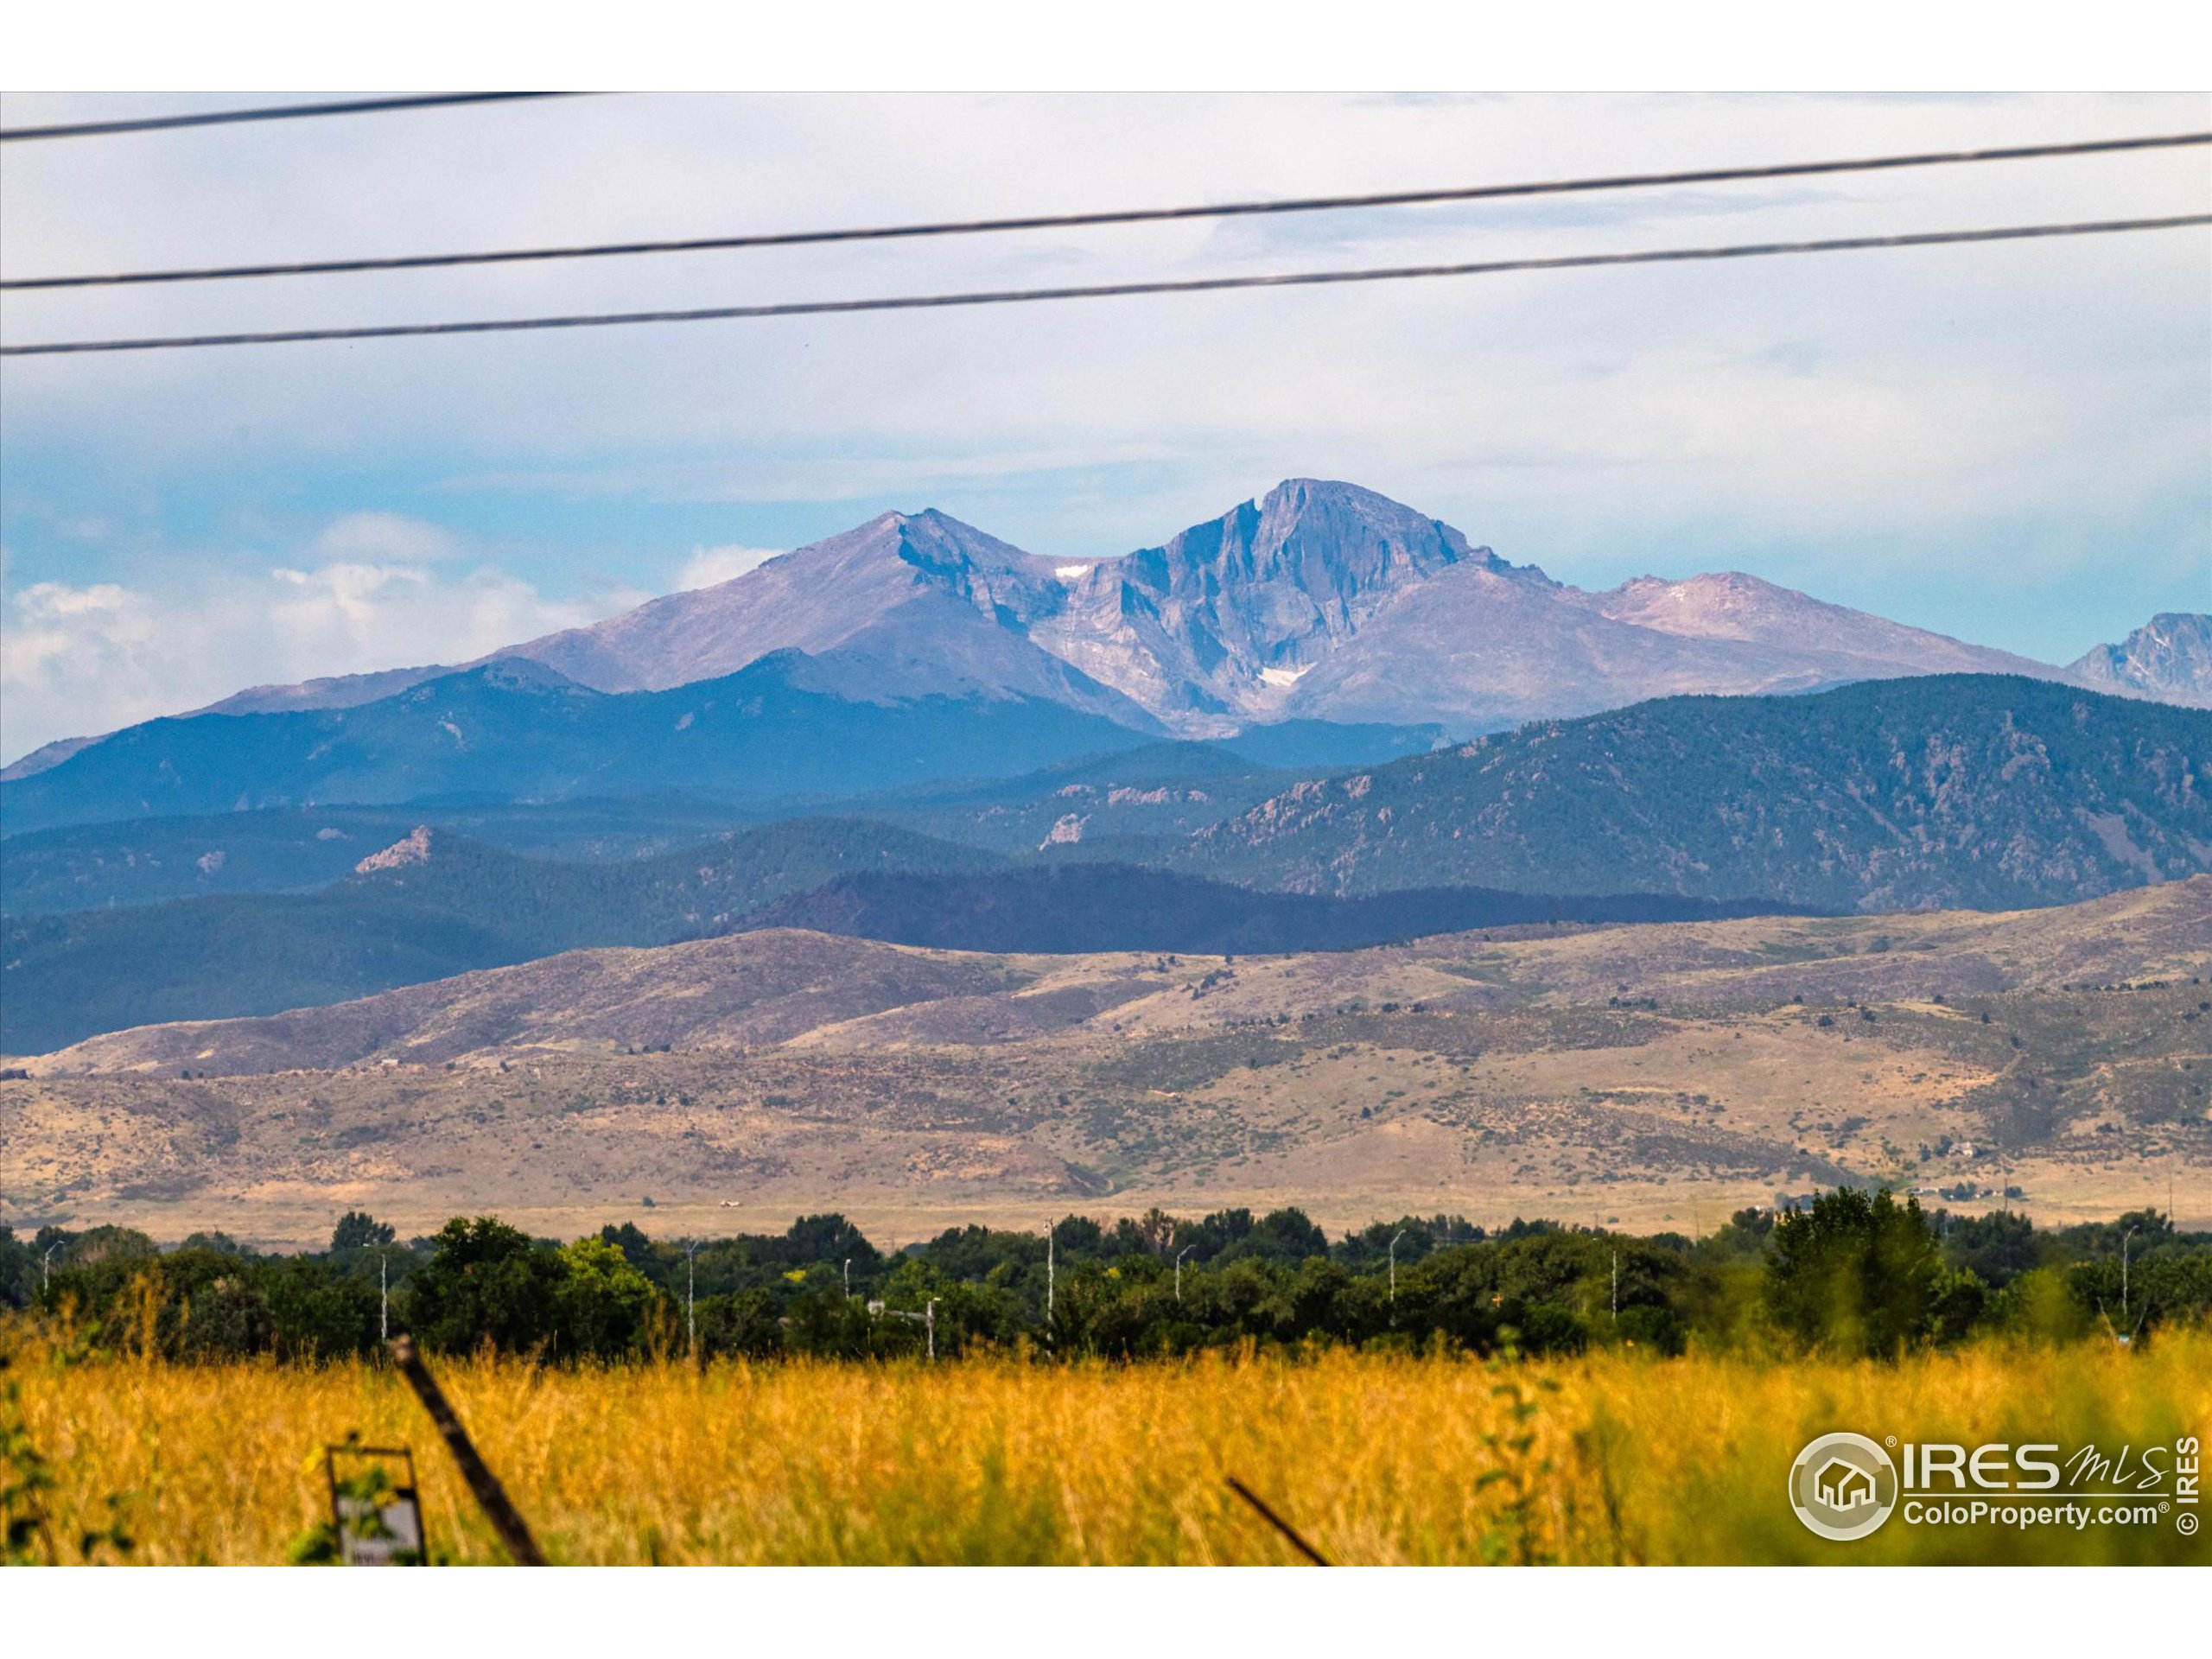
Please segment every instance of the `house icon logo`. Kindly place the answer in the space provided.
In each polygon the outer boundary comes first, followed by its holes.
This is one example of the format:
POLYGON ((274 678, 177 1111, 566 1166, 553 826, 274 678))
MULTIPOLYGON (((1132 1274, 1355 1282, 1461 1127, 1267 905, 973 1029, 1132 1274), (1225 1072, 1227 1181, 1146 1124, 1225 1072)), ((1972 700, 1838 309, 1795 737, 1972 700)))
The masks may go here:
POLYGON ((1806 1527, 1818 1535, 1836 1541, 1850 1541, 1870 1535, 1887 1520, 1899 1499, 1898 1473, 1886 1451, 1876 1441, 1854 1433, 1839 1432, 1817 1437, 1799 1452, 1789 1472, 1789 1496, 1792 1508, 1806 1527))
POLYGON ((1874 1477, 1857 1465, 1840 1457, 1832 1458, 1815 1477, 1815 1491, 1822 1502, 1840 1511, 1851 1511, 1876 1502, 1874 1477))

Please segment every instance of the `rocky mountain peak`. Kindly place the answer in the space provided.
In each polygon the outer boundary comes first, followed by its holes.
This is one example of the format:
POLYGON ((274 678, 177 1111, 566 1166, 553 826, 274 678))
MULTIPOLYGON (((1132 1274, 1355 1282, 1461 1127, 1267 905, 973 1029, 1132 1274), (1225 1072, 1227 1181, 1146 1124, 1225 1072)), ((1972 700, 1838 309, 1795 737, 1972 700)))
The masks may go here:
POLYGON ((1294 588, 1342 622, 1355 620, 1363 597, 1418 580, 1465 560, 1503 566, 1487 548, 1472 548, 1459 531, 1375 492, 1339 481, 1293 478, 1212 521, 1187 529, 1160 548, 1130 556, 1131 575, 1169 596, 1185 600, 1230 587, 1294 588))
POLYGON ((2196 706, 2212 707, 2212 613, 2161 613, 2117 644, 2095 646, 2069 667, 2075 679, 2099 689, 2196 706))
POLYGON ((1459 531, 1375 492, 1339 481, 1292 478, 1212 520, 1190 527, 1165 543, 1076 573, 1065 608, 1050 611, 1032 631, 1041 645, 1193 733, 1278 712, 1293 686, 1322 658, 1353 637, 1379 610, 1439 573, 1462 565, 1511 569, 1487 549, 1471 546, 1459 531))

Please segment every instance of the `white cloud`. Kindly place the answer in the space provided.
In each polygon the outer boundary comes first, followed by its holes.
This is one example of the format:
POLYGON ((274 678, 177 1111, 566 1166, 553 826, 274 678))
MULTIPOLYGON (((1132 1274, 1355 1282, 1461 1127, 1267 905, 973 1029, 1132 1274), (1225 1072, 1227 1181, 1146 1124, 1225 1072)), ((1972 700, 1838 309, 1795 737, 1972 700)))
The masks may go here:
POLYGON ((387 560, 410 563, 450 557, 461 550, 458 538, 439 525, 403 514, 384 512, 357 512, 335 518, 314 539, 311 552, 331 559, 387 560))
POLYGON ((338 561, 249 575, 213 577, 183 591, 158 592, 113 583, 33 582, 12 594, 0 620, 0 751, 10 759, 54 738, 97 733, 209 703, 245 686, 423 664, 467 661, 502 645, 593 620, 637 601, 634 593, 608 593, 594 602, 549 600, 527 582, 492 568, 453 574, 417 564, 338 561))
POLYGON ((688 590, 716 585, 745 574, 786 550, 761 549, 736 544, 697 548, 681 569, 675 583, 677 590, 688 590))
MULTIPOLYGON (((68 576, 79 550, 21 504, 130 525, 135 500, 345 499, 364 469, 525 521, 545 542, 500 562, 550 586, 545 546, 582 563, 700 545, 681 581, 725 579, 746 556, 715 546, 828 534, 887 505, 938 507, 1056 558, 1106 555, 1156 541, 1290 474, 1353 478, 1447 518, 1504 554, 1582 581, 1732 562, 1785 581, 1836 569, 1831 596, 1896 611, 1927 573, 1949 572, 1953 595, 1909 619, 2056 656, 2202 594, 2167 576, 2086 577, 2077 548, 2193 575, 2212 539, 2202 461, 2212 419, 2205 235, 2194 232, 2063 242, 991 309, 8 362, 9 484, 25 580, 68 576), (1998 546, 2020 603, 2011 633, 1992 638, 1978 565, 1998 546)), ((1397 99, 1363 97, 643 96, 391 124, 305 124, 281 146, 245 128, 178 143, 22 146, 0 209, 11 269, 60 271, 753 231, 1414 187, 2176 130, 2202 124, 2201 94, 1939 98, 1611 96, 1397 99)), ((11 339, 507 316, 1449 260, 2170 213, 2203 199, 2209 156, 2196 150, 1527 202, 369 276, 329 283, 151 286, 97 296, 11 296, 11 339)), ((442 556, 413 521, 378 516, 338 522, 297 563, 423 566, 442 556)))

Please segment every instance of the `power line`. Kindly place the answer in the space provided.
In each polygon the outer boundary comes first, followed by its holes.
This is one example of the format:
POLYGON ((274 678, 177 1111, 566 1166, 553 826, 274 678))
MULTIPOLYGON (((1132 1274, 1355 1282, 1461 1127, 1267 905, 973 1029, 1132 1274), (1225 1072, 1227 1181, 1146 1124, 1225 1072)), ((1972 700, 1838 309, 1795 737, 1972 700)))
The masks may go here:
POLYGON ((904 225, 436 254, 365 257, 0 280, 0 289, 43 289, 367 272, 896 239, 1443 203, 1761 180, 2180 148, 2212 143, 2212 131, 2060 143, 1395 192, 904 225))
POLYGON ((2210 214, 1610 253, 1556 256, 1431 265, 1144 282, 835 301, 817 301, 637 312, 0 346, 0 357, 65 354, 507 332, 969 307, 1039 302, 1345 283, 1654 264, 1713 261, 1782 255, 1999 242, 2212 226, 2210 214))
POLYGON ((575 96, 574 92, 518 91, 429 94, 258 107, 111 121, 0 129, 0 143, 92 137, 223 124, 377 112, 575 96))

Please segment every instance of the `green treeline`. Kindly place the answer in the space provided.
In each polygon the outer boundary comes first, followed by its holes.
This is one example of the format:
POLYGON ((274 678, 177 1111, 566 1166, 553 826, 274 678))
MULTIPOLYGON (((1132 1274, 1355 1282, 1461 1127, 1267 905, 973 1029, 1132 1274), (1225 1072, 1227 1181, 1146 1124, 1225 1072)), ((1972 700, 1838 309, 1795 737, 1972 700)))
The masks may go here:
POLYGON ((165 1252, 129 1229, 41 1230, 28 1242, 0 1226, 0 1305, 67 1322, 83 1345, 195 1360, 266 1354, 297 1361, 373 1351, 385 1323, 443 1352, 491 1347, 556 1361, 671 1354, 891 1357, 934 1345, 941 1358, 982 1348, 1114 1358, 1180 1354, 1211 1346, 1311 1343, 1570 1353, 1593 1346, 1888 1356, 1992 1332, 2062 1342, 2101 1333, 2141 1341, 2163 1325, 2212 1314, 2212 1233, 2181 1234, 2156 1210, 2050 1231, 2015 1215, 1929 1216, 1914 1202, 1845 1188, 1783 1213, 1746 1209, 1707 1237, 1632 1236, 1521 1220, 1495 1234, 1447 1216, 1378 1224, 1332 1243, 1300 1211, 1226 1211, 1193 1221, 1154 1211, 1111 1224, 1071 1217, 1046 1236, 967 1228, 886 1255, 839 1215, 804 1217, 783 1235, 657 1242, 627 1222, 565 1244, 531 1237, 493 1217, 454 1218, 433 1236, 404 1243, 366 1214, 347 1214, 325 1252, 260 1255, 216 1232, 165 1252))

